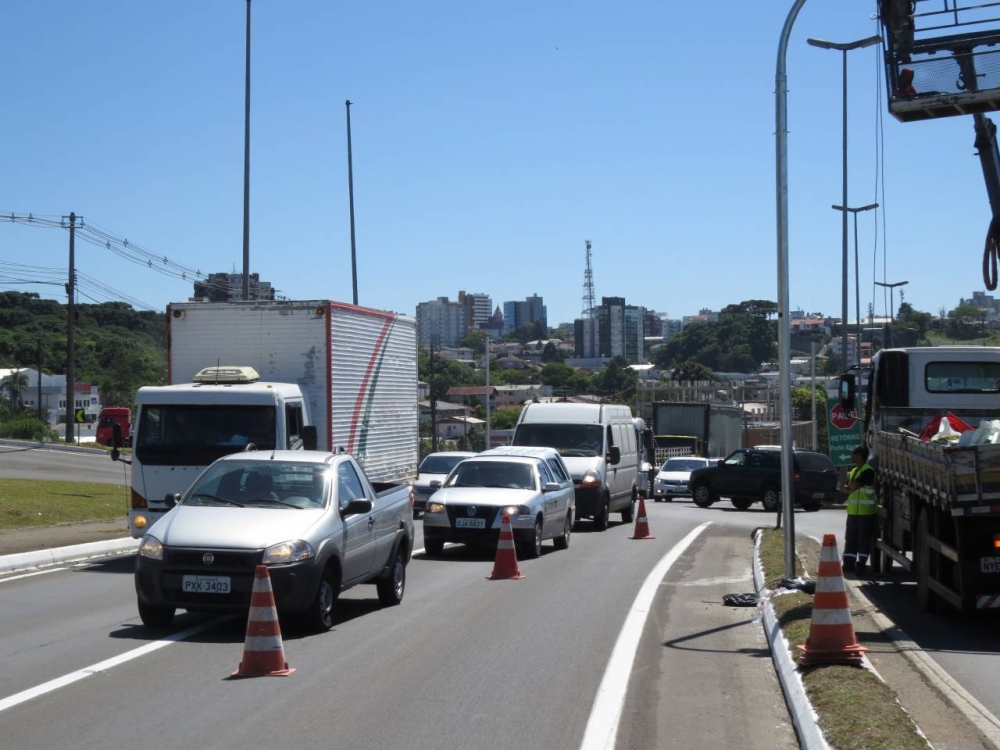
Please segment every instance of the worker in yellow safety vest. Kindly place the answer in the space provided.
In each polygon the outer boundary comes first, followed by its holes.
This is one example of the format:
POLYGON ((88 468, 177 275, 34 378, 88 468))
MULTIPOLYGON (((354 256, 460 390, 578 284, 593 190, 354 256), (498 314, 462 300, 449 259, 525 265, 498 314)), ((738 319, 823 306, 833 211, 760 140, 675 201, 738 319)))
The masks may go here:
POLYGON ((877 503, 875 485, 875 470, 868 464, 869 450, 863 446, 857 446, 851 454, 855 465, 849 474, 847 488, 849 493, 846 504, 847 518, 845 537, 843 567, 845 571, 853 571, 860 576, 865 573, 872 544, 877 531, 877 503))

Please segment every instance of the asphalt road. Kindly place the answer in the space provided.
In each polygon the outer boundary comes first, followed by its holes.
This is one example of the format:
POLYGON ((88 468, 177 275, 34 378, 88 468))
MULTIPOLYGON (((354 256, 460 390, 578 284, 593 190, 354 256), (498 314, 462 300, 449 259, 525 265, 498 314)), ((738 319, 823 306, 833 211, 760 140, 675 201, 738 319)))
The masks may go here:
POLYGON ((112 461, 107 453, 76 452, 70 449, 52 449, 4 444, 0 446, 0 478, 13 479, 40 479, 123 485, 127 485, 126 464, 112 461))
POLYGON ((654 588, 655 595, 625 694, 617 747, 705 747, 704 727, 711 723, 713 741, 748 748, 795 747, 795 740, 759 627, 749 621, 753 610, 726 610, 721 603, 721 593, 752 590, 749 570, 751 514, 722 514, 679 504, 648 508, 655 540, 630 541, 631 526, 615 525, 607 533, 592 532, 581 522, 568 551, 556 551, 547 543, 541 559, 520 562, 523 581, 487 581, 494 561, 460 547, 447 549, 441 560, 416 556, 409 565, 407 594, 399 608, 379 609, 372 587, 360 587, 343 595, 335 628, 323 636, 284 632, 286 659, 297 671, 290 677, 229 681, 242 655, 244 621, 180 614, 169 633, 209 624, 207 629, 55 689, 25 696, 25 692, 155 642, 136 616, 129 558, 0 583, 0 662, 5 665, 0 707, 5 747, 132 748, 143 738, 158 748, 234 748, 294 745, 348 748, 578 748, 583 742, 597 694, 619 633, 644 580, 674 545, 711 515, 730 522, 708 526, 654 588), (713 654, 711 667, 696 669, 699 653, 713 654), (10 707, 12 695, 26 699, 10 707))

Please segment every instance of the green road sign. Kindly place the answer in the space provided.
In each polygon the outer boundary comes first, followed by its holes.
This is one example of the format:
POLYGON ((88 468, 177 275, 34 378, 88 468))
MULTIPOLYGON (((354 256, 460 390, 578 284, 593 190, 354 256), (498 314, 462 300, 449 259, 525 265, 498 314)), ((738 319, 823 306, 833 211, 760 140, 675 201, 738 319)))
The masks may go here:
POLYGON ((861 413, 856 409, 854 413, 848 414, 843 411, 837 398, 827 398, 827 407, 830 458, 836 466, 848 466, 853 464, 852 450, 862 443, 862 421, 855 416, 861 413))
POLYGON ((85 414, 84 409, 80 408, 75 410, 74 419, 75 423, 81 424, 85 422, 85 414))

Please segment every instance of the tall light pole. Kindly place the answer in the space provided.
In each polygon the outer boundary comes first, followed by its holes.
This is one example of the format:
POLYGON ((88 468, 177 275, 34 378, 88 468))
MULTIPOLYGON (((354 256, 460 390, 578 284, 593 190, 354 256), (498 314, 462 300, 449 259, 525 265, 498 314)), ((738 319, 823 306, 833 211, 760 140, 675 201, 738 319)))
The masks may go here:
POLYGON ((894 300, 894 289, 908 284, 908 281, 904 281, 891 283, 881 282, 874 281, 875 285, 890 289, 890 313, 889 336, 889 344, 888 348, 892 348, 893 344, 893 332, 895 315, 894 300))
POLYGON ((349 192, 351 248, 351 257, 353 292, 353 304, 358 306, 358 291, 356 257, 353 181, 353 170, 351 124, 350 111, 351 101, 345 101, 347 124, 347 140, 349 192))
MULTIPOLYGON (((854 233, 855 279, 857 340, 856 357, 856 363, 860 368, 861 360, 861 345, 862 327, 860 315, 859 259, 858 242, 857 213, 879 208, 878 202, 861 207, 853 208, 836 205, 831 206, 833 209, 846 212, 851 212, 854 217, 854 233)), ((846 367, 846 353, 844 357, 846 367)), ((845 322, 845 332, 846 330, 846 320, 845 322)))
POLYGON ((250 130, 250 74, 251 68, 250 51, 251 29, 251 0, 247 0, 246 4, 245 97, 245 133, 244 156, 244 194, 243 217, 243 275, 242 298, 245 302, 250 299, 249 221, 250 130))
MULTIPOLYGON (((812 38, 806 39, 809 45, 825 49, 839 50, 843 53, 842 82, 842 206, 848 206, 848 166, 847 155, 848 151, 847 104, 847 51, 868 47, 878 43, 882 40, 877 34, 863 39, 846 43, 838 43, 812 38)), ((848 334, 847 330, 848 308, 848 225, 846 212, 844 212, 842 222, 842 357, 846 368, 848 355, 848 334)))
POLYGON ((787 79, 786 60, 788 44, 792 28, 805 0, 794 0, 781 32, 777 54, 775 79, 776 157, 776 208, 777 242, 779 379, 781 389, 780 430, 781 458, 782 502, 780 508, 785 517, 784 548, 785 577, 792 579, 795 575, 794 500, 791 406, 789 288, 789 258, 787 112, 787 79))

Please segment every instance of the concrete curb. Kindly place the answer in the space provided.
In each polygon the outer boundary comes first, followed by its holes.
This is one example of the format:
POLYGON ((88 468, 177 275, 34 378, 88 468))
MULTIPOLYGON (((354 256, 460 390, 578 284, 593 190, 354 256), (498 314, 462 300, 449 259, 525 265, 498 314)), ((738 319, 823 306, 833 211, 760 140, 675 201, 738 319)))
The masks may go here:
POLYGON ((108 451, 101 449, 91 448, 75 445, 4 439, 0 439, 0 445, 30 449, 42 449, 58 451, 74 452, 97 455, 107 455, 108 451))
POLYGON ((753 576, 755 591, 760 598, 766 598, 761 608, 763 616, 764 629, 770 648, 772 658, 801 747, 805 750, 831 750, 817 723, 818 718, 808 699, 798 670, 789 652, 788 645, 769 600, 770 591, 766 587, 762 568, 759 557, 760 533, 759 529, 754 535, 754 553, 753 576))
POLYGON ((0 575, 23 573, 51 566, 134 553, 138 547, 140 539, 124 538, 49 549, 3 556, 0 556, 0 575))

